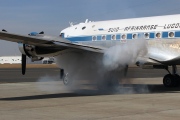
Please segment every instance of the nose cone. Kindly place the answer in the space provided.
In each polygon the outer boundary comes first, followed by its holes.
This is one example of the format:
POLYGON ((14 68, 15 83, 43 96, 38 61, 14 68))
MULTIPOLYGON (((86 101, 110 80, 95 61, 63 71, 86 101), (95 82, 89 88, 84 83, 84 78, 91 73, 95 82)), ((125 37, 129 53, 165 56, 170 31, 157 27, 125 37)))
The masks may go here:
POLYGON ((64 29, 60 32, 60 36, 64 38, 66 38, 70 36, 74 33, 74 28, 73 27, 69 27, 64 29))
POLYGON ((65 29, 60 32, 60 37, 65 38, 66 29, 65 31, 65 29))
POLYGON ((65 38, 65 36, 63 35, 65 35, 62 31, 60 34, 60 37, 65 38))

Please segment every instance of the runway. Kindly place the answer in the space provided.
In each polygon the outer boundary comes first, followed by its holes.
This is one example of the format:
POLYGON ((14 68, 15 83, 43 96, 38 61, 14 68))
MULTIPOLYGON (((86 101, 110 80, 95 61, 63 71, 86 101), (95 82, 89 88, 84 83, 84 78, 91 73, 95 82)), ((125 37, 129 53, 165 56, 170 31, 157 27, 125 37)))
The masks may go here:
POLYGON ((113 94, 105 94, 97 93, 97 91, 94 87, 90 86, 85 83, 75 85, 76 91, 74 88, 68 89, 62 84, 62 81, 59 81, 59 68, 36 68, 32 68, 27 70, 27 74, 23 77, 19 68, 13 69, 0 69, 0 120, 23 120, 42 119, 46 120, 53 119, 63 119, 72 120, 76 119, 79 120, 84 119, 101 120, 124 120, 136 120, 143 119, 150 120, 154 119, 159 120, 171 119, 175 120, 179 120, 180 114, 180 107, 179 103, 180 99, 180 88, 165 88, 162 84, 162 77, 168 73, 164 70, 143 70, 135 67, 131 67, 129 71, 127 78, 121 81, 120 91, 113 94))

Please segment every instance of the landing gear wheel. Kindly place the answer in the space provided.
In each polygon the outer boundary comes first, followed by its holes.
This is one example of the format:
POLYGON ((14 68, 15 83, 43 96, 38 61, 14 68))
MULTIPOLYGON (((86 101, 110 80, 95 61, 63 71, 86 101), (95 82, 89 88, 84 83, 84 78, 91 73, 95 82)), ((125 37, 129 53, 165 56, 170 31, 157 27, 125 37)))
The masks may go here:
POLYGON ((180 76, 177 74, 175 74, 174 77, 174 83, 173 87, 178 87, 180 84, 180 76))
POLYGON ((179 86, 179 82, 180 76, 176 74, 174 75, 169 74, 167 75, 163 78, 163 83, 165 87, 175 87, 179 86))
POLYGON ((163 79, 163 83, 165 87, 178 87, 180 84, 180 77, 177 73, 177 66, 176 65, 172 65, 172 72, 171 74, 168 68, 168 65, 165 69, 170 73, 166 75, 165 75, 163 79))
POLYGON ((72 83, 72 81, 69 74, 67 72, 63 77, 63 82, 65 86, 71 85, 72 83))
POLYGON ((172 87, 174 84, 174 77, 170 74, 166 74, 168 75, 165 75, 163 79, 163 83, 165 87, 172 87))

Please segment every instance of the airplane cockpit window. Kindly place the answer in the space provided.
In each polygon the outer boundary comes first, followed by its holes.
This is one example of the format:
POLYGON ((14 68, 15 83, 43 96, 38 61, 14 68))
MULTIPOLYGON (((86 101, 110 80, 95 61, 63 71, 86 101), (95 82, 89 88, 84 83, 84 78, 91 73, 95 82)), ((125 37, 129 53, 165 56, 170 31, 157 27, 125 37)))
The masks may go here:
POLYGON ((174 32, 169 32, 169 37, 172 38, 174 37, 174 32))
POLYGON ((116 36, 114 35, 112 35, 112 40, 116 40, 116 36))
POLYGON ((64 35, 66 34, 62 33, 61 32, 60 37, 64 38, 64 35))
POLYGON ((104 34, 102 37, 102 40, 106 40, 106 36, 104 34))
POLYGON ((144 33, 144 36, 147 40, 149 37, 149 33, 144 33))
POLYGON ((161 38, 161 33, 157 32, 159 33, 156 33, 156 38, 161 38))
POLYGON ((83 26, 85 27, 82 27, 82 31, 83 30, 87 27, 83 26))
POLYGON ((126 35, 124 33, 121 37, 122 39, 126 39, 126 35))
POLYGON ((96 35, 95 37, 94 35, 92 38, 93 41, 96 41, 97 39, 96 35))
POLYGON ((137 34, 133 34, 133 39, 137 39, 137 34))

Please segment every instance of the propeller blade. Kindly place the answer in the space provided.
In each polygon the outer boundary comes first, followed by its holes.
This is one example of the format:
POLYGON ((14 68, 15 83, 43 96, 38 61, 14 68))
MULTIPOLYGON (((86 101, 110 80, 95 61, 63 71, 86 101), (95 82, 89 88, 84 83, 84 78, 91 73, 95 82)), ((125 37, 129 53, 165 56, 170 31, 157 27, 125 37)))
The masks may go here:
POLYGON ((26 69, 26 55, 22 54, 22 65, 21 63, 22 67, 22 75, 25 75, 26 69))
POLYGON ((124 69, 124 75, 126 78, 128 70, 128 65, 126 65, 124 69))

